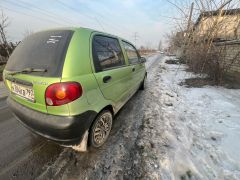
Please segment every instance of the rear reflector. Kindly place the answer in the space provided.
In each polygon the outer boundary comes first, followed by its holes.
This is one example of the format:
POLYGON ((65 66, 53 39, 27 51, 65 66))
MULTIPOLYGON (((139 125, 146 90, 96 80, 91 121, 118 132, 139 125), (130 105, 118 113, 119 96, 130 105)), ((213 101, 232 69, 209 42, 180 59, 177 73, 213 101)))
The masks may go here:
POLYGON ((45 96, 46 105, 51 106, 58 106, 66 104, 71 102, 81 97, 82 93, 82 88, 80 84, 76 82, 62 82, 60 83, 56 83, 51 85, 46 89, 45 96))

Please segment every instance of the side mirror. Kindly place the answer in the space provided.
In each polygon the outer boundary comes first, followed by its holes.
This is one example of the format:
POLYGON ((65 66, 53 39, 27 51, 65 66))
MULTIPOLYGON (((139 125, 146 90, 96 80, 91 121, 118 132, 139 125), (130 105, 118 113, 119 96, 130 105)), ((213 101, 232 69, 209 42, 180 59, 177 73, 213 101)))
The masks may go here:
POLYGON ((146 62, 146 58, 145 57, 141 57, 140 60, 141 63, 145 63, 146 62))

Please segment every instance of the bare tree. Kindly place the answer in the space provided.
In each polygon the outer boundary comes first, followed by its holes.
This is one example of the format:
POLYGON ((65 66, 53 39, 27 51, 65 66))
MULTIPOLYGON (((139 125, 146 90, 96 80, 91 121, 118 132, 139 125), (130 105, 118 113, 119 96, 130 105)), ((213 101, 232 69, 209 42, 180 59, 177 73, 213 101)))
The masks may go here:
POLYGON ((0 18, 0 57, 1 63, 6 63, 6 62, 16 46, 17 46, 18 43, 13 43, 8 40, 7 33, 7 29, 10 24, 9 18, 5 15, 3 11, 1 11, 0 18))
POLYGON ((9 21, 8 17, 4 15, 3 11, 1 12, 0 27, 0 37, 1 53, 2 56, 2 53, 7 55, 4 55, 8 57, 6 58, 8 58, 10 54, 8 41, 7 40, 6 33, 6 29, 9 25, 9 21), (2 52, 3 51, 5 52, 2 52))
MULTIPOLYGON (((240 7, 240 0, 194 0, 194 3, 197 8, 193 8, 189 3, 188 7, 190 14, 187 18, 183 16, 182 21, 176 22, 177 26, 175 32, 169 38, 171 49, 182 49, 181 57, 185 59, 189 66, 194 72, 203 73, 207 73, 217 83, 221 83, 223 77, 230 69, 232 65, 237 63, 235 62, 239 59, 240 53, 240 49, 233 58, 229 60, 228 54, 230 49, 229 41, 238 40, 239 34, 240 21, 240 17, 239 10, 235 9, 240 7), (192 26, 188 23, 193 20, 197 22, 192 26)), ((186 7, 182 7, 177 4, 173 5, 179 10, 181 15, 186 12, 186 7)), ((171 2, 172 5, 176 2, 171 2)))

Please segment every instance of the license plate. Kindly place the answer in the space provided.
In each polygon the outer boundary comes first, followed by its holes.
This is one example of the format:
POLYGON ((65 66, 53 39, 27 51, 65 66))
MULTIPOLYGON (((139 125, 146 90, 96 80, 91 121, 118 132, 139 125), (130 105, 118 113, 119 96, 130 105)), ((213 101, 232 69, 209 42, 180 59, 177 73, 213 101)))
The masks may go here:
POLYGON ((32 87, 30 86, 26 86, 18 84, 12 82, 11 85, 11 90, 13 93, 18 95, 28 100, 33 101, 34 101, 34 91, 32 87))

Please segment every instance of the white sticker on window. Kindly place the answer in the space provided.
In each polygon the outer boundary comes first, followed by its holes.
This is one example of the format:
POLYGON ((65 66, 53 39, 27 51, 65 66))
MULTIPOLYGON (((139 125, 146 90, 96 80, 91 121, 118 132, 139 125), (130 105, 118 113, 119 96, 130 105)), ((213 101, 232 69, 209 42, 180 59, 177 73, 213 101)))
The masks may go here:
POLYGON ((47 45, 49 43, 53 43, 54 44, 60 40, 56 38, 60 38, 63 36, 55 36, 53 35, 51 36, 50 37, 47 41, 47 45))

